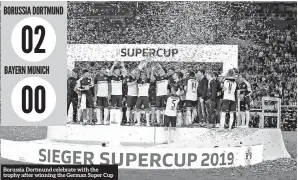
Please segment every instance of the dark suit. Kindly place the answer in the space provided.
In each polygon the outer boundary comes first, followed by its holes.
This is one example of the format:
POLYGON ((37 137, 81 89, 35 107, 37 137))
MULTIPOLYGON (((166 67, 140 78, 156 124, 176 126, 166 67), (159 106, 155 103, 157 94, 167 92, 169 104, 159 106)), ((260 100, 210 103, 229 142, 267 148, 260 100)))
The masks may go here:
POLYGON ((207 99, 208 99, 207 103, 208 105, 209 123, 214 124, 218 123, 219 118, 218 113, 220 109, 220 103, 221 91, 221 87, 220 82, 216 79, 212 79, 209 83, 208 88, 207 99))
POLYGON ((74 91, 75 85, 76 87, 76 82, 78 79, 79 78, 69 77, 67 81, 67 113, 68 115, 69 108, 71 103, 72 103, 73 109, 73 121, 76 122, 77 120, 77 116, 78 100, 78 94, 74 91))
POLYGON ((198 113, 199 121, 204 122, 208 121, 207 120, 207 113, 206 104, 207 96, 208 82, 207 78, 204 76, 200 81, 199 79, 198 94, 198 113), (200 100, 204 100, 203 101, 201 104, 200 100))

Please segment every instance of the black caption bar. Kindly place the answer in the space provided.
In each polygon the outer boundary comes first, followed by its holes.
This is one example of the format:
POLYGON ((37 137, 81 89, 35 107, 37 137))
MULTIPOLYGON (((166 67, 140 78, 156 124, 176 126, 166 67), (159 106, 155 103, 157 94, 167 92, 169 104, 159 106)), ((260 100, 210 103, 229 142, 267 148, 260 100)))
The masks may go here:
POLYGON ((14 179, 27 180, 32 180, 36 179, 41 180, 45 179, 48 180, 52 179, 59 180, 92 180, 96 179, 103 180, 118 180, 118 165, 1 165, 1 180, 10 180, 14 179))

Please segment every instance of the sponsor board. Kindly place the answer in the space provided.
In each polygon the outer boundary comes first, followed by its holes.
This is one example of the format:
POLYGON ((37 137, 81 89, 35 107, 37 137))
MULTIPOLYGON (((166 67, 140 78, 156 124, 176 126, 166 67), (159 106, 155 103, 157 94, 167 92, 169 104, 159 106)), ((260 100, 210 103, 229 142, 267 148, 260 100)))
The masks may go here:
POLYGON ((1 152, 2 157, 8 159, 33 163, 42 164, 118 164, 119 168, 128 169, 203 169, 212 168, 233 167, 257 164, 262 162, 263 152, 263 145, 237 147, 219 148, 173 148, 135 147, 124 146, 114 147, 103 147, 100 145, 92 145, 72 144, 52 142, 47 140, 37 141, 21 142, 5 140, 1 140, 2 147, 1 152))

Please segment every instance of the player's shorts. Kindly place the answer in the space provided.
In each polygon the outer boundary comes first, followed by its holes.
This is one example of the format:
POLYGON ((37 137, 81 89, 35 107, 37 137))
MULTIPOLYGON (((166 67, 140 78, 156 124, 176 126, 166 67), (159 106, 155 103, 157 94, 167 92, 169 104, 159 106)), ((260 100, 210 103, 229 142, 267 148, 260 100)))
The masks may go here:
POLYGON ((250 110, 250 98, 249 97, 245 97, 242 102, 241 100, 240 103, 240 111, 245 111, 250 110))
MULTIPOLYGON (((94 101, 92 95, 88 94, 86 94, 86 108, 94 108, 94 101)), ((80 99, 80 106, 82 106, 82 105, 81 102, 82 104, 82 99, 80 99)))
POLYGON ((167 96, 165 95, 161 96, 156 96, 156 107, 158 108, 162 108, 166 107, 167 96))
POLYGON ((183 110, 183 105, 184 107, 185 101, 184 100, 180 100, 178 103, 178 108, 177 108, 179 111, 183 110))
POLYGON ((109 106, 107 97, 97 97, 96 104, 98 107, 108 107, 109 106))
POLYGON ((139 98, 138 96, 136 103, 136 107, 137 109, 141 109, 142 105, 144 106, 144 109, 148 109, 149 107, 149 97, 145 96, 140 96, 139 98))
POLYGON ((156 105, 156 96, 149 96, 149 100, 150 104, 151 107, 155 107, 156 105))
POLYGON ((185 100, 185 103, 186 107, 196 107, 198 102, 197 101, 185 100))
POLYGON ((221 108, 222 112, 236 112, 236 105, 237 105, 236 101, 226 100, 222 100, 222 106, 221 108))
POLYGON ((165 127, 169 127, 170 123, 171 125, 171 127, 176 127, 176 125, 177 117, 175 116, 169 116, 165 115, 164 118, 164 125, 165 127))
POLYGON ((111 106, 114 107, 122 107, 123 105, 123 99, 122 95, 111 95, 111 106))
POLYGON ((128 107, 132 108, 136 106, 136 104, 138 97, 136 96, 127 96, 127 101, 126 99, 127 107, 128 107))

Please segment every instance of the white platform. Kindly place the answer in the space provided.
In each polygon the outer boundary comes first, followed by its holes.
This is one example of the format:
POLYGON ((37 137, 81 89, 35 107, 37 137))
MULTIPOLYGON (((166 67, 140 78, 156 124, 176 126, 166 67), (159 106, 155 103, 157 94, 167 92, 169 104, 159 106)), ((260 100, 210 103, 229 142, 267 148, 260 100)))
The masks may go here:
POLYGON ((119 168, 134 169, 200 169, 211 168, 232 167, 250 165, 260 163, 264 160, 272 160, 280 158, 291 158, 285 147, 280 129, 235 129, 231 132, 227 131, 220 131, 217 129, 195 128, 177 128, 174 142, 170 144, 162 144, 165 140, 164 129, 161 127, 133 127, 125 126, 121 127, 121 132, 115 132, 112 127, 106 126, 89 126, 71 125, 64 127, 48 127, 48 139, 36 141, 25 141, 21 142, 5 140, 1 140, 1 156, 8 159, 25 162, 47 164, 115 164, 120 164, 119 168), (121 145, 103 147, 101 142, 109 142, 114 133, 120 133, 120 137, 121 145), (228 157, 232 158, 231 164, 226 164, 229 161, 228 157))
MULTIPOLYGON (((217 129, 197 128, 176 128, 175 139, 176 143, 168 145, 160 145, 166 141, 163 127, 149 127, 127 126, 122 126, 120 134, 120 142, 125 143, 133 143, 142 144, 146 143, 151 144, 156 144, 156 147, 165 148, 172 146, 182 148, 203 148, 226 147, 239 147, 246 146, 263 145, 263 160, 271 160, 279 158, 288 158, 290 156, 285 147, 280 129, 259 129, 253 128, 247 129, 237 128, 230 132, 227 131, 221 132, 217 129)), ((115 132, 111 126, 93 126, 67 125, 69 126, 57 127, 49 127, 47 136, 49 140, 57 141, 78 143, 85 142, 109 142, 115 132)))

